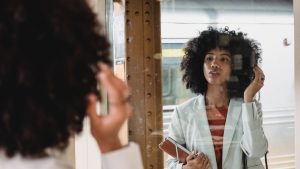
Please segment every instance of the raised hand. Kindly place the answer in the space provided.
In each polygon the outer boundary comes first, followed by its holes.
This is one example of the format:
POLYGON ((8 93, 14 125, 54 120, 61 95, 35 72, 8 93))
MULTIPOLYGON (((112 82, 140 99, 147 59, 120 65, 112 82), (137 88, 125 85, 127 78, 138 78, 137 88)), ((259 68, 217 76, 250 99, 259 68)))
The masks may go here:
POLYGON ((255 66, 253 70, 255 74, 255 78, 254 79, 245 90, 244 93, 244 101, 245 103, 250 102, 252 102, 254 97, 256 94, 264 85, 265 76, 262 70, 257 66, 255 66))
POLYGON ((123 124, 124 124, 131 114, 131 109, 128 100, 129 93, 127 85, 121 80, 115 76, 107 65, 103 64, 99 64, 100 70, 101 70, 96 76, 97 80, 102 83, 101 84, 107 91, 108 95, 109 109, 109 113, 104 116, 99 116, 96 111, 97 97, 93 94, 89 94, 88 99, 87 112, 91 122, 91 132, 93 136, 96 140, 100 148, 103 153, 115 150, 120 148, 123 146, 118 136, 118 134, 123 124))

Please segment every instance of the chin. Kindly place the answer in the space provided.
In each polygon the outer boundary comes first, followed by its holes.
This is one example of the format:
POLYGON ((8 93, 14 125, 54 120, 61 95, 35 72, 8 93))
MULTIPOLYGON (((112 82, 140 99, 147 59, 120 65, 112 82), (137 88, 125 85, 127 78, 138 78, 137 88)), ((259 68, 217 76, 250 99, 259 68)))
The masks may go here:
POLYGON ((226 81, 212 80, 208 81, 208 84, 213 85, 225 85, 226 83, 226 81))

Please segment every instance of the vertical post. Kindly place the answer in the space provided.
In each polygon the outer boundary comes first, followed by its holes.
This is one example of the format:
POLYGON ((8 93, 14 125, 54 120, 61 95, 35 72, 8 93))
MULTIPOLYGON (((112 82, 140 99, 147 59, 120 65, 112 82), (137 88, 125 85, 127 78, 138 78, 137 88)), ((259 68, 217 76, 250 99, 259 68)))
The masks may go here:
POLYGON ((142 152, 144 165, 145 169, 163 169, 163 155, 158 146, 162 139, 162 113, 161 68, 161 51, 160 28, 160 3, 156 0, 126 0, 125 5, 126 55, 126 66, 127 80, 132 92, 132 105, 134 110, 134 114, 129 121, 129 139, 140 144, 142 152))
POLYGON ((295 92, 296 102, 295 121, 295 158, 296 164, 295 168, 299 168, 300 166, 300 143, 299 145, 300 138, 300 134, 299 136, 300 130, 300 114, 299 116, 300 110, 300 67, 299 69, 300 61, 300 53, 299 49, 300 45, 300 20, 300 2, 299 0, 295 0, 293 1, 294 15, 294 36, 295 46, 294 44, 295 53, 294 57, 295 61, 294 68, 295 66, 295 88, 296 94, 295 92))

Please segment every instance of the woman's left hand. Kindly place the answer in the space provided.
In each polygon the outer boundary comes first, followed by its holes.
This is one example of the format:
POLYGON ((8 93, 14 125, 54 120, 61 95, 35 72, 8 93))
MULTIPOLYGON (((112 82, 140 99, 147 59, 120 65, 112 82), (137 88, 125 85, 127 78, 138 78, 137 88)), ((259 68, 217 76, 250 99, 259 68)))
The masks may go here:
POLYGON ((256 94, 264 85, 265 76, 262 70, 257 66, 255 66, 253 70, 255 75, 255 77, 254 79, 246 89, 244 92, 244 101, 245 103, 250 102, 252 102, 254 97, 256 94))

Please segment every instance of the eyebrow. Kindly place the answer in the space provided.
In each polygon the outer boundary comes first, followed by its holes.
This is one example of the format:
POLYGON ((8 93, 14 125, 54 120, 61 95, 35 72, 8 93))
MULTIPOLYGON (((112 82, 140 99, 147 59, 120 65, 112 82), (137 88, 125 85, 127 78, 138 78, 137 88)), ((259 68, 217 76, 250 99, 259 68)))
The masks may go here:
MULTIPOLYGON (((227 56, 230 56, 232 54, 228 53, 223 53, 220 55, 225 56, 223 55, 227 56)), ((214 55, 214 53, 209 52, 205 55, 211 54, 209 55, 214 55)))
POLYGON ((228 53, 223 53, 225 54, 221 54, 221 56, 226 56, 230 57, 230 54, 228 53))

